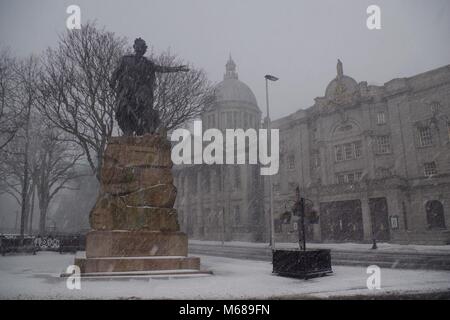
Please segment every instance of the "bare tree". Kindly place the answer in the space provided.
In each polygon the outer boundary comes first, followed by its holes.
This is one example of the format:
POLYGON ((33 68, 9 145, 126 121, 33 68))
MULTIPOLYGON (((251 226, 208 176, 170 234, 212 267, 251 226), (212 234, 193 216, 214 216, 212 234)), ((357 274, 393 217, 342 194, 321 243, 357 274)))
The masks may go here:
POLYGON ((16 60, 12 58, 8 50, 4 49, 0 49, 0 150, 4 148, 14 137, 15 134, 22 124, 21 121, 22 119, 21 114, 22 108, 16 103, 17 93, 17 78, 15 70, 16 60))
POLYGON ((48 125, 44 124, 39 135, 39 148, 36 155, 36 164, 33 179, 35 181, 37 194, 39 202, 40 217, 39 222, 39 232, 44 235, 46 228, 46 223, 48 210, 50 203, 57 194, 64 189, 73 189, 69 183, 83 175, 79 164, 83 154, 78 146, 74 143, 68 143, 64 137, 64 133, 59 129, 53 128, 48 125))
POLYGON ((23 111, 23 119, 22 126, 17 129, 13 139, 1 150, 2 156, 1 168, 3 191, 14 197, 18 203, 21 209, 20 232, 22 236, 25 231, 28 216, 31 192, 33 187, 32 180, 32 172, 34 165, 34 155, 36 151, 35 135, 33 133, 33 111, 35 107, 38 93, 37 88, 37 81, 40 71, 38 59, 32 56, 28 58, 18 62, 14 66, 13 72, 15 80, 14 90, 15 92, 14 107, 23 111))
POLYGON ((41 85, 41 102, 39 106, 41 113, 57 127, 69 134, 66 139, 77 144, 81 147, 92 170, 98 180, 102 162, 102 156, 107 140, 112 134, 115 126, 114 121, 114 92, 110 87, 111 77, 114 69, 125 50, 125 40, 103 29, 99 29, 93 24, 86 24, 79 30, 71 30, 59 37, 59 43, 57 49, 48 49, 44 61, 44 72, 41 85))
MULTIPOLYGON (((69 134, 69 139, 79 145, 85 153, 88 162, 95 176, 100 180, 103 152, 106 146, 107 140, 113 133, 119 130, 114 119, 115 93, 111 87, 113 73, 122 56, 126 52, 124 39, 102 29, 98 29, 94 24, 88 23, 79 30, 72 30, 60 37, 59 44, 56 49, 48 49, 44 63, 45 67, 41 90, 43 99, 39 107, 42 113, 56 126, 69 134)), ((163 126, 169 130, 175 128, 199 115, 212 90, 204 72, 191 67, 189 72, 180 74, 159 74, 157 80, 157 88, 155 94, 155 109, 159 110, 163 126)), ((170 66, 182 64, 176 57, 167 52, 153 58, 158 64, 170 66)))

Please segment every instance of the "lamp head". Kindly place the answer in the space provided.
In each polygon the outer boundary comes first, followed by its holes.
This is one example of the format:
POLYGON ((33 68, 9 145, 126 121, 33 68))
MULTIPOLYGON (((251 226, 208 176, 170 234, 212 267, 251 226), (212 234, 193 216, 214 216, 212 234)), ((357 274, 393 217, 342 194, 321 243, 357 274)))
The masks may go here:
POLYGON ((267 74, 269 75, 265 75, 265 79, 272 81, 276 81, 280 79, 272 75, 267 74))

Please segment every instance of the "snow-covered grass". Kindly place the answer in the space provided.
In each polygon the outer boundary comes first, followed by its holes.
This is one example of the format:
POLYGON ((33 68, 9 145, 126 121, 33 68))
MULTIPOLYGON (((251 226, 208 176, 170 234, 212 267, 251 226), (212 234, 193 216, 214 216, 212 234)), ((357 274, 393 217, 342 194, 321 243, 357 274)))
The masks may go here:
POLYGON ((0 298, 13 299, 17 298, 24 299, 104 299, 127 298, 162 299, 234 299, 284 297, 302 297, 306 298, 321 297, 386 294, 388 292, 429 292, 450 290, 450 271, 436 271, 381 269, 381 290, 367 290, 366 283, 368 275, 365 267, 356 267, 334 266, 334 275, 306 280, 286 278, 273 275, 271 263, 265 262, 233 259, 219 257, 201 256, 202 268, 214 271, 213 276, 175 278, 166 277, 151 279, 146 278, 130 279, 81 279, 81 290, 69 290, 66 286, 66 279, 58 277, 72 263, 75 255, 61 255, 57 253, 40 252, 35 256, 15 255, 0 257, 0 298))
MULTIPOLYGON (((423 253, 450 254, 450 245, 438 245, 434 246, 430 245, 405 245, 386 243, 377 243, 378 251, 384 252, 413 253, 423 253)), ((344 243, 307 243, 305 247, 309 248, 320 249, 324 248, 339 251, 373 251, 371 248, 373 244, 367 244, 346 242, 344 243)), ((241 241, 228 241, 223 244, 225 246, 248 247, 268 248, 268 243, 243 242, 241 241)), ((189 240, 189 243, 193 244, 216 245, 222 245, 221 241, 189 240)), ((276 243, 276 248, 298 248, 298 243, 276 243)))

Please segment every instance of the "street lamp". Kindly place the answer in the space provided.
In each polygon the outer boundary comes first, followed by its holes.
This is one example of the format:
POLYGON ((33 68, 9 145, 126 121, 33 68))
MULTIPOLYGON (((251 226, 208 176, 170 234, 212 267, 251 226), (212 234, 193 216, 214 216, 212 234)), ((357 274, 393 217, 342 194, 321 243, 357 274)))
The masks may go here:
MULTIPOLYGON (((269 187, 270 209, 270 245, 273 251, 275 248, 275 237, 273 209, 273 192, 272 177, 273 176, 269 175, 269 187)), ((268 81, 276 81, 279 79, 278 78, 272 75, 267 74, 266 76, 265 74, 266 93, 266 97, 267 119, 267 129, 269 137, 269 142, 268 142, 270 145, 271 137, 270 138, 271 131, 271 124, 269 112, 269 100, 268 85, 268 81)))

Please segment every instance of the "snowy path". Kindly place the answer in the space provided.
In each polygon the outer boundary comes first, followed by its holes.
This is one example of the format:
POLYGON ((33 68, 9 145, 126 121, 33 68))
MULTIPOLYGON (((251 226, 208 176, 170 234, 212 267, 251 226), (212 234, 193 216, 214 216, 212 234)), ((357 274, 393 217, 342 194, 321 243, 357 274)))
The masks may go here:
MULTIPOLYGON (((377 252, 396 253, 414 253, 418 254, 422 253, 427 254, 450 254, 450 245, 405 245, 379 242, 381 243, 377 243, 377 252)), ((372 248, 372 243, 368 244, 345 242, 343 243, 307 243, 305 247, 313 249, 330 249, 334 251, 344 251, 367 252, 373 252, 372 248)), ((268 243, 243 242, 241 241, 226 241, 223 246, 239 247, 269 248, 268 243)), ((189 244, 207 245, 222 246, 222 241, 194 240, 190 239, 189 244)), ((276 248, 298 248, 298 243, 284 243, 280 242, 276 244, 276 248)))
POLYGON ((83 299, 87 298, 100 299, 130 298, 165 299, 231 299, 280 297, 285 296, 322 297, 384 294, 390 292, 417 292, 450 291, 450 272, 444 271, 404 270, 381 269, 381 290, 367 290, 366 285, 367 276, 365 267, 334 266, 334 275, 305 281, 275 276, 271 274, 272 266, 269 262, 244 260, 207 256, 201 256, 203 268, 214 271, 213 276, 191 278, 131 279, 100 280, 82 279, 81 290, 70 290, 66 288, 65 280, 58 277, 60 272, 73 262, 74 255, 60 255, 56 253, 41 252, 34 256, 15 255, 0 257, 0 298, 15 298, 28 299, 32 298, 71 299, 83 299))

